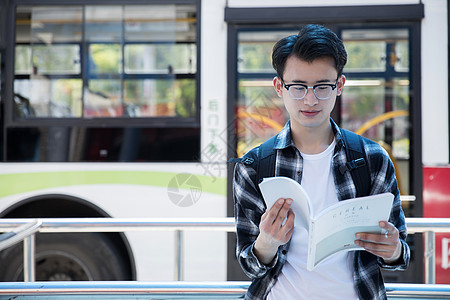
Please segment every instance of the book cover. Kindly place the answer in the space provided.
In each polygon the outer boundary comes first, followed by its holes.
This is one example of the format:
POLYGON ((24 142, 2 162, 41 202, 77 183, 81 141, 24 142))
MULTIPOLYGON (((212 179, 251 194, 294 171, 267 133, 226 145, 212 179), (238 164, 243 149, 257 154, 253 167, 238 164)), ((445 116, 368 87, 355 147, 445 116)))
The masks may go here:
POLYGON ((299 183, 292 179, 287 177, 270 177, 263 180, 259 185, 262 194, 268 208, 272 207, 275 202, 281 198, 289 198, 294 199, 291 208, 295 215, 294 227, 302 226, 309 232, 308 253, 307 269, 311 271, 321 262, 332 255, 341 251, 364 250, 364 249, 354 244, 356 232, 383 232, 379 225, 379 221, 383 220, 387 221, 389 217, 394 197, 392 193, 386 193, 341 201, 331 206, 320 212, 314 212, 311 205, 309 196, 299 183))

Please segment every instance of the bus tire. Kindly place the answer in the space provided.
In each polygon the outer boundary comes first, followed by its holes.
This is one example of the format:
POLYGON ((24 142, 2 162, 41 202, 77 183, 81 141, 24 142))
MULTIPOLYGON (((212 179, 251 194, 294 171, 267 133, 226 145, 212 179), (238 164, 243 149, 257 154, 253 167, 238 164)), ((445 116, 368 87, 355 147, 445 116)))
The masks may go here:
MULTIPOLYGON (((124 262, 119 256, 115 246, 108 237, 108 234, 94 233, 36 233, 35 276, 35 281, 80 281, 93 280, 97 281, 110 280, 129 280, 129 270, 127 262, 124 262)), ((0 281, 23 281, 23 244, 20 243, 0 252, 0 281)))

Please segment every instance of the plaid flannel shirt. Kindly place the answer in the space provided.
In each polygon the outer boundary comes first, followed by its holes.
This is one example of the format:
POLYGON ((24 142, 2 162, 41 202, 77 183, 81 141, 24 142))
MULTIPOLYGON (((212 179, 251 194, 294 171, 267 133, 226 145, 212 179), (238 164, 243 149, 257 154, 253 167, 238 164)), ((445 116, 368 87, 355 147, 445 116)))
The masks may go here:
MULTIPOLYGON (((256 184, 256 172, 252 167, 243 163, 237 163, 235 169, 233 187, 235 202, 235 214, 237 230, 237 246, 236 255, 243 270, 252 281, 244 299, 265 299, 275 283, 287 258, 289 243, 280 246, 274 260, 268 265, 262 264, 255 255, 253 249, 254 243, 259 233, 259 225, 261 217, 267 208, 256 184)), ((409 264, 410 250, 405 240, 407 235, 404 215, 401 206, 398 188, 393 165, 386 151, 376 143, 368 139, 364 139, 364 147, 370 170, 371 188, 370 195, 391 192, 394 196, 394 200, 389 221, 394 224, 399 231, 402 245, 402 255, 396 263, 388 265, 380 258, 366 251, 355 251, 354 260, 354 283, 360 299, 387 299, 384 283, 381 272, 380 267, 391 270, 405 270, 409 264)), ((285 176, 301 182, 303 161, 301 155, 293 143, 290 132, 290 122, 289 121, 278 135, 274 146, 276 158, 275 171, 275 176, 285 176)), ((349 172, 342 174, 338 169, 347 162, 346 154, 339 127, 330 119, 331 124, 336 140, 336 145, 332 161, 332 166, 338 199, 340 201, 356 197, 356 188, 349 172)), ((258 146, 250 151, 259 151, 258 146)))

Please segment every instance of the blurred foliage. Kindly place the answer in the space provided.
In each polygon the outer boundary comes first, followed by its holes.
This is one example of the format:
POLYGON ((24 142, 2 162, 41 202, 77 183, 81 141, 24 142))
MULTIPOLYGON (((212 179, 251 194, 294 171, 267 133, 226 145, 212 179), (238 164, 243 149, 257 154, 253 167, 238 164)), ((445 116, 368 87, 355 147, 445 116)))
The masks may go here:
POLYGON ((176 115, 182 117, 195 117, 196 111, 195 98, 196 100, 196 92, 195 81, 186 79, 184 80, 179 80, 176 85, 174 96, 175 102, 175 107, 176 115))
POLYGON ((354 71, 358 70, 371 71, 381 71, 385 69, 385 57, 386 43, 383 41, 348 41, 343 43, 344 44, 348 54, 348 61, 345 70, 349 70, 354 71))
POLYGON ((90 44, 89 50, 90 72, 99 74, 112 73, 116 74, 121 72, 121 67, 122 53, 120 44, 90 44))
POLYGON ((241 72, 263 72, 261 71, 275 72, 272 67, 272 61, 271 57, 272 53, 273 42, 265 42, 251 43, 240 43, 238 50, 238 71, 241 72))

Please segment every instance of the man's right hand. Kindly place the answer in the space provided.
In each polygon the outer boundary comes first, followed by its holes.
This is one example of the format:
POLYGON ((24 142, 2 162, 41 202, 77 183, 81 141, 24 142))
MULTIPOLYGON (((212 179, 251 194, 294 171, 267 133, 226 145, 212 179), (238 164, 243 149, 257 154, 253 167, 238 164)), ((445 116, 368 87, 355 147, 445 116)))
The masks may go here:
POLYGON ((259 227, 260 233, 256 240, 253 250, 260 262, 267 265, 273 260, 277 252, 279 246, 287 243, 291 238, 294 228, 294 221, 295 215, 291 209, 292 199, 287 199, 279 198, 275 204, 262 215, 259 227), (283 223, 286 218, 286 221, 283 225, 283 223))

